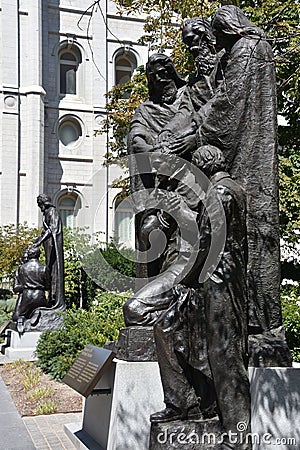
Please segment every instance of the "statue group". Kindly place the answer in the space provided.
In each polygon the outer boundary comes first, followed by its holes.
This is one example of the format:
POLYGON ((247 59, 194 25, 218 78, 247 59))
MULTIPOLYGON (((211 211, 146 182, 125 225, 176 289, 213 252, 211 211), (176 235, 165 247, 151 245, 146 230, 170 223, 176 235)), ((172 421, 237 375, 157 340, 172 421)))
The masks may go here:
POLYGON ((228 435, 240 431, 240 442, 234 444, 225 439, 221 449, 249 450, 252 443, 246 437, 250 430, 250 395, 248 373, 248 336, 280 332, 282 323, 279 293, 280 279, 277 160, 277 119, 274 60, 268 36, 250 22, 237 6, 227 5, 220 8, 210 20, 199 18, 187 19, 182 29, 182 38, 195 60, 196 71, 187 83, 179 75, 169 57, 158 53, 150 56, 146 69, 150 98, 138 107, 132 120, 128 143, 132 194, 136 208, 136 235, 138 254, 145 253, 149 257, 137 265, 138 274, 145 283, 123 307, 126 326, 153 326, 157 354, 164 394, 165 409, 151 415, 150 421, 154 423, 193 419, 206 419, 218 416, 223 432, 228 435), (238 427, 239 421, 245 425, 241 431, 238 427))
MULTIPOLYGON (((21 264, 15 275, 14 286, 14 292, 18 294, 18 298, 13 315, 12 321, 16 323, 17 330, 21 333, 27 331, 40 329, 42 321, 41 316, 50 311, 51 312, 65 309, 64 290, 64 273, 63 248, 62 223, 58 213, 49 196, 45 194, 40 194, 37 199, 37 203, 43 214, 43 230, 41 234, 32 245, 23 254, 21 260, 21 264), (45 253, 46 265, 41 264, 39 260, 41 243, 43 244, 45 253)), ((52 315, 49 320, 46 320, 45 329, 55 327, 52 315)))

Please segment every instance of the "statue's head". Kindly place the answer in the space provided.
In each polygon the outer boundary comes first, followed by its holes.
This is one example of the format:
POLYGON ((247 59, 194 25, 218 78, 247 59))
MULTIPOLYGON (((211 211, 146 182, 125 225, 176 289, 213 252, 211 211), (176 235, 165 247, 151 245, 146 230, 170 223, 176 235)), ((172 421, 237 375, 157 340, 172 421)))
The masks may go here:
POLYGON ((216 40, 213 34, 209 20, 199 17, 195 17, 190 19, 186 19, 182 28, 182 38, 188 49, 192 55, 197 65, 198 72, 206 75, 210 74, 216 62, 216 55, 215 44, 216 40))
POLYGON ((44 194, 40 194, 37 198, 37 203, 41 210, 43 211, 49 207, 49 206, 53 206, 52 203, 50 196, 47 196, 49 195, 42 193, 44 194))
POLYGON ((215 146, 209 145, 205 145, 198 148, 194 153, 192 157, 192 163, 201 170, 203 171, 206 176, 210 177, 216 173, 226 170, 226 162, 223 154, 221 150, 215 146))
POLYGON ((24 251, 21 257, 21 261, 23 264, 27 262, 28 260, 28 249, 24 251))
POLYGON ((218 48, 223 48, 230 49, 235 42, 242 37, 246 36, 250 38, 251 36, 255 37, 265 37, 265 33, 249 21, 241 9, 234 5, 225 5, 217 10, 212 20, 212 31, 216 38, 216 44, 218 48))
POLYGON ((39 259, 40 255, 40 248, 37 246, 32 246, 27 250, 27 254, 28 260, 33 259, 39 259))
POLYGON ((146 74, 148 82, 149 95, 149 99, 156 103, 173 103, 176 97, 177 90, 181 87, 185 85, 185 81, 177 72, 171 60, 166 54, 157 53, 150 56, 146 66, 146 74))

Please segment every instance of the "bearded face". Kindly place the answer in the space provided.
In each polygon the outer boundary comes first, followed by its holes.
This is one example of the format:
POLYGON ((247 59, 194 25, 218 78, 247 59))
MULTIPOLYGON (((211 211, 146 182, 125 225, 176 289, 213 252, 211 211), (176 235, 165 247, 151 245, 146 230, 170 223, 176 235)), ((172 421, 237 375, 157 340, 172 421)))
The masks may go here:
POLYGON ((164 103, 169 104, 174 103, 178 89, 175 82, 172 78, 167 69, 162 63, 158 62, 158 63, 154 64, 151 70, 150 74, 152 82, 155 88, 156 97, 160 103, 164 103))
POLYGON ((174 80, 170 80, 168 83, 164 84, 162 89, 161 96, 161 101, 162 103, 171 104, 175 101, 177 92, 177 88, 175 83, 174 80))
POLYGON ((198 25, 195 29, 194 23, 189 23, 183 28, 182 33, 183 42, 184 42, 192 55, 195 61, 197 67, 197 71, 198 75, 210 75, 217 62, 216 57, 216 53, 213 45, 208 42, 205 32, 205 28, 198 25))
POLYGON ((197 68, 198 75, 210 75, 214 68, 217 62, 217 58, 216 53, 212 53, 211 50, 207 44, 203 41, 199 47, 198 55, 195 59, 195 61, 197 68))

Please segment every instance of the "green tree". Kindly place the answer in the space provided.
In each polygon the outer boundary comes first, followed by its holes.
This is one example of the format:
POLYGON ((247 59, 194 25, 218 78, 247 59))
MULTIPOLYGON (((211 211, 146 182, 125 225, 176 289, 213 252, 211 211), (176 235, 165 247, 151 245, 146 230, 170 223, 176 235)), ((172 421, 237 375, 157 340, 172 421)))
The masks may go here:
POLYGON ((12 280, 15 272, 19 264, 21 255, 33 242, 41 232, 37 229, 28 227, 26 223, 17 226, 11 225, 0 226, 0 277, 4 280, 12 280))
MULTIPOLYGON (((300 34, 299 29, 300 3, 293 0, 258 0, 211 2, 207 0, 158 0, 115 0, 119 10, 119 14, 124 16, 130 13, 146 15, 144 31, 144 35, 140 37, 140 43, 148 43, 152 51, 160 51, 171 50, 171 56, 178 71, 184 76, 193 73, 193 62, 188 52, 182 43, 180 27, 184 18, 196 16, 209 17, 222 4, 235 4, 241 7, 251 21, 263 29, 268 35, 273 46, 276 65, 278 92, 278 108, 287 121, 289 127, 279 127, 280 163, 280 214, 282 235, 287 239, 293 241, 295 237, 294 231, 299 228, 299 221, 298 216, 300 208, 299 182, 300 88, 300 34)), ((144 69, 140 67, 136 74, 129 83, 122 86, 116 86, 107 94, 108 98, 107 110, 108 118, 105 124, 113 134, 115 139, 110 143, 110 149, 107 158, 108 163, 116 163, 127 153, 126 144, 126 137, 134 110, 147 96, 146 79, 144 69)), ((125 190, 127 185, 122 178, 118 185, 125 190)))

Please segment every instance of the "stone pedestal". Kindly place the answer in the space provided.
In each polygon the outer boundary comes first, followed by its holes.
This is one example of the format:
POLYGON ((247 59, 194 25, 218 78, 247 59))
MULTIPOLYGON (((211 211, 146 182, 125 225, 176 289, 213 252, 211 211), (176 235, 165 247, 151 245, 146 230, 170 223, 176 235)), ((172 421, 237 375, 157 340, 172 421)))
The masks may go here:
POLYGON ((216 419, 194 421, 190 420, 186 421, 177 421, 166 423, 153 424, 151 427, 150 449, 153 450, 176 449, 181 450, 185 448, 189 450, 216 450, 221 437, 221 431, 219 421, 216 419))
POLYGON ((128 361, 157 361, 156 350, 154 338, 153 327, 131 326, 133 327, 129 327, 121 329, 119 334, 118 339, 115 345, 115 351, 117 354, 117 358, 128 361))
MULTIPOLYGON (((219 440, 220 433, 219 422, 214 420, 180 422, 180 421, 152 425, 150 443, 150 423, 149 418, 151 414, 164 408, 162 387, 157 362, 128 362, 115 359, 107 372, 95 388, 95 395, 89 397, 85 403, 83 424, 71 424, 66 427, 66 431, 77 447, 81 449, 118 450, 167 450, 174 449, 203 450, 218 449, 214 442, 219 440)), ((252 434, 253 450, 294 450, 300 446, 300 368, 250 368, 249 373, 251 388, 252 410, 252 434)))
MULTIPOLYGON (((249 351, 249 366, 258 367, 292 367, 292 361, 291 354, 286 342, 285 332, 283 326, 262 334, 251 334, 248 341, 249 351)), ((127 361, 157 361, 156 350, 154 338, 153 327, 131 326, 120 330, 118 341, 107 343, 104 347, 115 352, 118 358, 127 361)))
POLYGON ((250 368, 249 373, 251 389, 252 413, 252 433, 256 433, 253 437, 253 450, 294 450, 300 448, 300 368, 250 368))
POLYGON ((17 360, 21 358, 25 360, 36 360, 35 352, 37 343, 42 332, 27 332, 21 335, 16 331, 8 329, 5 334, 5 342, 1 348, 1 352, 11 360, 17 360))
POLYGON ((71 424, 66 426, 66 432, 77 447, 81 449, 90 448, 110 450, 120 449, 125 450, 149 450, 150 424, 149 418, 152 413, 164 408, 163 395, 158 366, 157 362, 131 362, 115 359, 95 388, 93 394, 87 398, 85 402, 83 422, 83 426, 71 424))

